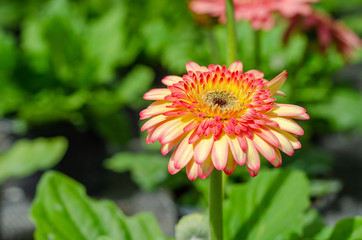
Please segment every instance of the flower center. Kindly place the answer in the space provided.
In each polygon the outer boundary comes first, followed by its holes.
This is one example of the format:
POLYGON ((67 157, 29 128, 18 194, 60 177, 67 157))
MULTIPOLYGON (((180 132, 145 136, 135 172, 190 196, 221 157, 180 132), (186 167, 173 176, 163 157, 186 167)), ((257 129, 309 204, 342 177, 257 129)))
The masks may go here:
POLYGON ((229 109, 235 107, 238 101, 238 99, 236 96, 229 92, 224 90, 216 90, 214 91, 210 91, 206 93, 204 99, 206 103, 212 107, 217 106, 223 109, 229 109))

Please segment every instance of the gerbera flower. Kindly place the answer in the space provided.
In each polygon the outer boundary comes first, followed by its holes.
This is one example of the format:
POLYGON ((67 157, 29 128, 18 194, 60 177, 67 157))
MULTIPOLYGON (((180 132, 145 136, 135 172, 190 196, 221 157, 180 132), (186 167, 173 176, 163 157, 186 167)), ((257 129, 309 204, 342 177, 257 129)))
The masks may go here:
MULTIPOLYGON (((273 27, 275 20, 273 14, 278 13, 284 17, 291 18, 297 14, 304 15, 309 14, 312 10, 309 4, 313 2, 317 2, 319 0, 234 0, 235 16, 235 20, 245 20, 251 22, 254 29, 257 30, 262 29, 267 30, 273 27)), ((191 10, 199 14, 208 14, 215 17, 219 17, 221 23, 226 23, 225 6, 225 0, 192 0, 189 6, 191 10)))
POLYGON ((298 15, 291 19, 290 24, 287 30, 284 35, 284 42, 288 41, 290 37, 292 32, 299 29, 300 30, 307 33, 309 35, 309 39, 315 39, 321 52, 324 54, 329 46, 335 45, 338 51, 343 55, 348 57, 352 57, 353 53, 356 48, 361 47, 362 43, 361 39, 352 31, 340 22, 335 20, 329 15, 325 13, 315 11, 310 14, 304 16, 298 15))
POLYGON ((296 135, 303 135, 303 129, 292 119, 310 119, 304 108, 294 105, 276 103, 272 95, 285 95, 279 89, 284 83, 287 77, 286 70, 281 73, 271 81, 265 80, 262 72, 255 70, 250 70, 244 73, 242 62, 234 62, 228 69, 224 66, 216 65, 209 65, 209 67, 201 67, 192 61, 186 64, 187 74, 182 77, 174 76, 167 76, 162 81, 168 88, 152 89, 144 95, 144 99, 156 101, 140 113, 141 119, 152 118, 143 125, 141 131, 147 130, 148 134, 145 142, 152 143, 158 140, 162 144, 161 152, 164 156, 175 147, 169 162, 168 171, 173 175, 185 166, 189 180, 194 180, 198 177, 204 179, 209 176, 213 169, 222 170, 227 174, 231 174, 235 169, 237 165, 246 165, 251 176, 257 176, 260 166, 259 152, 276 167, 280 166, 282 162, 280 150, 291 156, 295 150, 301 147, 296 135))

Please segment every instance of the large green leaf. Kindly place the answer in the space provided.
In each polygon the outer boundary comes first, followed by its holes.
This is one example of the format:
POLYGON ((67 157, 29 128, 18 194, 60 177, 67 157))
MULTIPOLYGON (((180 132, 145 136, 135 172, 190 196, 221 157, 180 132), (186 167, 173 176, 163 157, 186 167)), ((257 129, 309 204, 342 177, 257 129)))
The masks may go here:
POLYGON ((168 166, 167 160, 160 154, 137 153, 123 152, 124 153, 119 153, 105 161, 105 167, 109 169, 114 171, 119 172, 131 171, 132 179, 141 187, 146 190, 151 190, 161 183, 167 178, 168 174, 167 168, 168 166))
POLYGON ((302 228, 304 212, 309 204, 308 195, 308 182, 306 177, 301 171, 283 171, 274 169, 271 171, 263 171, 255 178, 244 184, 232 186, 229 193, 230 197, 225 207, 225 231, 226 239, 261 240, 271 240, 284 239, 293 232, 300 232, 302 228))
POLYGON ((329 240, 341 240, 339 239, 347 240, 351 240, 362 239, 362 217, 355 217, 353 218, 347 218, 339 221, 333 229, 331 234, 328 239, 329 240))
POLYGON ((153 215, 146 213, 142 213, 132 217, 127 217, 118 209, 114 203, 104 200, 99 201, 89 198, 86 194, 86 190, 82 185, 70 178, 60 173, 51 171, 44 174, 39 183, 35 199, 31 211, 31 217, 36 226, 35 239, 41 240, 49 239, 58 240, 75 239, 80 240, 84 239, 91 240, 104 240, 108 239, 117 240, 138 240, 140 239, 161 240, 166 238, 162 233, 153 215))
POLYGON ((11 178, 19 178, 28 176, 39 170, 43 170, 52 167, 60 161, 64 155, 67 149, 67 140, 63 137, 57 137, 53 138, 40 138, 33 140, 20 140, 15 143, 7 152, 0 154, 0 184, 7 180, 11 178))

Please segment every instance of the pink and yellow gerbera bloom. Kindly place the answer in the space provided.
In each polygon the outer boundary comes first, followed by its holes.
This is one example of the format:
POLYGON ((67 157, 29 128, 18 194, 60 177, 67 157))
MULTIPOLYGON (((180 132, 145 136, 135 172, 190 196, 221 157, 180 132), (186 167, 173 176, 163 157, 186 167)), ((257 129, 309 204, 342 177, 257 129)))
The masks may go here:
POLYGON ((156 100, 151 105, 140 113, 141 119, 149 119, 143 126, 141 130, 147 130, 148 134, 145 142, 152 143, 158 140, 161 144, 161 153, 165 155, 174 149, 167 168, 172 175, 185 167, 189 179, 194 180, 198 177, 204 179, 208 177, 214 168, 224 171, 228 175, 234 172, 237 164, 246 166, 251 176, 257 176, 260 166, 259 152, 275 167, 279 167, 282 162, 280 151, 292 156, 295 149, 302 147, 296 136, 304 134, 303 129, 292 119, 310 119, 305 109, 295 105, 275 103, 274 95, 285 95, 279 90, 288 76, 285 70, 271 81, 265 80, 262 72, 255 70, 244 72, 242 63, 238 61, 231 64, 228 68, 218 65, 211 65, 204 67, 192 62, 186 64, 187 75, 182 77, 174 76, 167 76, 162 81, 168 88, 152 89, 143 96, 145 100, 156 100))

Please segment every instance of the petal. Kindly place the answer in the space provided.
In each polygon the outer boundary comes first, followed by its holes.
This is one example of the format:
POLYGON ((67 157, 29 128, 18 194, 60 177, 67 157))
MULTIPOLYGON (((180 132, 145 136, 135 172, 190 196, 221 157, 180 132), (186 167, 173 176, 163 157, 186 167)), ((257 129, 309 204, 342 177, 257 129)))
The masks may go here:
POLYGON ((292 118, 297 119, 303 120, 307 120, 311 118, 310 117, 307 113, 302 114, 297 116, 292 116, 292 118))
POLYGON ((169 89, 165 88, 159 88, 157 89, 153 89, 145 93, 143 97, 146 100, 164 100, 164 97, 171 94, 171 91, 169 89))
POLYGON ((176 76, 167 76, 160 81, 167 86, 170 86, 181 81, 183 81, 182 77, 176 76))
POLYGON ((169 173, 173 175, 180 171, 180 169, 176 169, 174 166, 174 161, 172 157, 169 161, 168 165, 168 169, 169 173))
POLYGON ((177 144, 178 143, 182 140, 181 139, 185 137, 186 133, 182 135, 172 141, 165 144, 161 144, 161 154, 164 155, 165 155, 171 151, 177 144))
POLYGON ((274 108, 267 114, 278 116, 295 116, 304 114, 306 111, 305 109, 301 107, 296 105, 286 104, 274 104, 274 108))
POLYGON ((175 121, 171 124, 167 124, 168 127, 160 134, 159 141, 161 144, 165 144, 172 141, 183 134, 184 132, 183 130, 186 125, 190 122, 194 120, 193 119, 188 117, 185 117, 181 118, 177 118, 178 121, 175 121))
POLYGON ((270 94, 275 94, 282 86, 286 80, 287 78, 287 73, 285 70, 277 76, 265 85, 263 89, 270 89, 270 94))
POLYGON ((280 167, 282 163, 282 159, 279 149, 275 148, 276 157, 275 161, 271 162, 271 164, 275 167, 279 168, 280 167))
POLYGON ((264 73, 258 70, 253 70, 253 69, 248 71, 245 73, 250 73, 254 75, 255 79, 262 79, 264 77, 264 73))
POLYGON ((229 151, 227 163, 224 169, 224 172, 228 175, 232 174, 235 171, 237 164, 233 157, 232 156, 231 152, 229 151))
POLYGON ((286 97, 286 94, 285 93, 281 91, 277 91, 274 95, 286 97))
POLYGON ((238 61, 233 62, 229 67, 228 70, 231 72, 235 72, 237 71, 242 72, 243 70, 243 66, 242 62, 238 61))
POLYGON ((226 134, 222 134, 218 140, 214 142, 213 148, 212 151, 212 161, 216 169, 221 170, 223 170, 225 167, 227 163, 228 155, 228 137, 226 134))
POLYGON ((142 132, 147 129, 156 125, 168 119, 172 119, 172 118, 162 115, 158 115, 156 116, 155 116, 150 119, 145 123, 144 124, 141 129, 142 132))
POLYGON ((229 136, 228 140, 231 151, 234 158, 237 164, 242 165, 245 163, 246 159, 246 155, 244 151, 242 150, 236 137, 234 136, 229 136))
POLYGON ((280 144, 278 140, 274 134, 268 129, 263 127, 260 127, 255 133, 261 137, 262 139, 271 144, 279 148, 280 144))
POLYGON ((198 72, 196 71, 203 72, 208 72, 209 70, 205 67, 200 67, 197 63, 193 62, 190 62, 186 63, 186 69, 189 73, 189 71, 198 72))
POLYGON ((198 166, 198 175, 201 179, 205 179, 210 175, 214 168, 214 166, 211 159, 211 156, 209 156, 202 164, 198 166))
POLYGON ((213 146, 214 140, 213 141, 213 136, 214 135, 210 134, 206 137, 203 137, 198 140, 194 145, 196 145, 194 151, 194 161, 198 164, 202 164, 208 157, 213 146))
POLYGON ((304 133, 303 129, 293 120, 288 118, 280 117, 271 117, 270 120, 272 120, 278 123, 279 124, 279 128, 288 132, 298 135, 303 135, 304 133))
POLYGON ((198 166, 194 161, 190 161, 187 165, 186 167, 186 171, 188 178, 192 181, 196 180, 198 176, 198 166))
POLYGON ((260 161, 259 154, 256 149, 252 141, 248 138, 246 138, 247 144, 247 150, 246 152, 247 156, 246 163, 247 167, 249 170, 258 171, 260 167, 260 161))
POLYGON ((276 157, 274 149, 271 145, 267 143, 257 135, 255 133, 254 136, 253 141, 256 148, 268 161, 272 162, 274 161, 276 157))
MULTIPOLYGON (((171 128, 176 130, 179 124, 180 120, 180 118, 174 118, 174 119, 167 121, 161 123, 155 126, 155 130, 152 132, 151 141, 151 142, 155 142, 156 140, 161 138, 165 133, 166 132, 171 128)), ((180 132, 180 128, 178 132, 174 131, 173 136, 177 135, 176 136, 175 138, 179 136, 183 133, 183 125, 180 132)), ((162 144, 168 143, 164 141, 163 140, 162 144)))
POLYGON ((269 130, 279 139, 280 145, 279 149, 286 153, 287 154, 291 156, 294 154, 294 149, 291 143, 286 136, 279 132, 279 131, 272 129, 269 130))
POLYGON ((294 149, 298 149, 301 148, 301 144, 298 140, 296 136, 287 132, 282 130, 277 130, 281 133, 289 140, 294 149))
POLYGON ((246 152, 247 148, 247 143, 245 139, 246 139, 244 135, 236 135, 236 137, 238 141, 239 145, 244 152, 246 152))
POLYGON ((191 134, 191 131, 180 143, 176 148, 174 152, 171 157, 171 159, 174 159, 174 166, 176 169, 180 169, 184 167, 189 163, 193 156, 193 145, 188 143, 188 140, 191 134))
POLYGON ((172 102, 170 101, 163 100, 159 100, 152 103, 152 104, 142 111, 140 113, 140 118, 141 120, 149 118, 156 115, 164 113, 170 110, 169 108, 166 108, 166 106, 171 106, 172 102))

